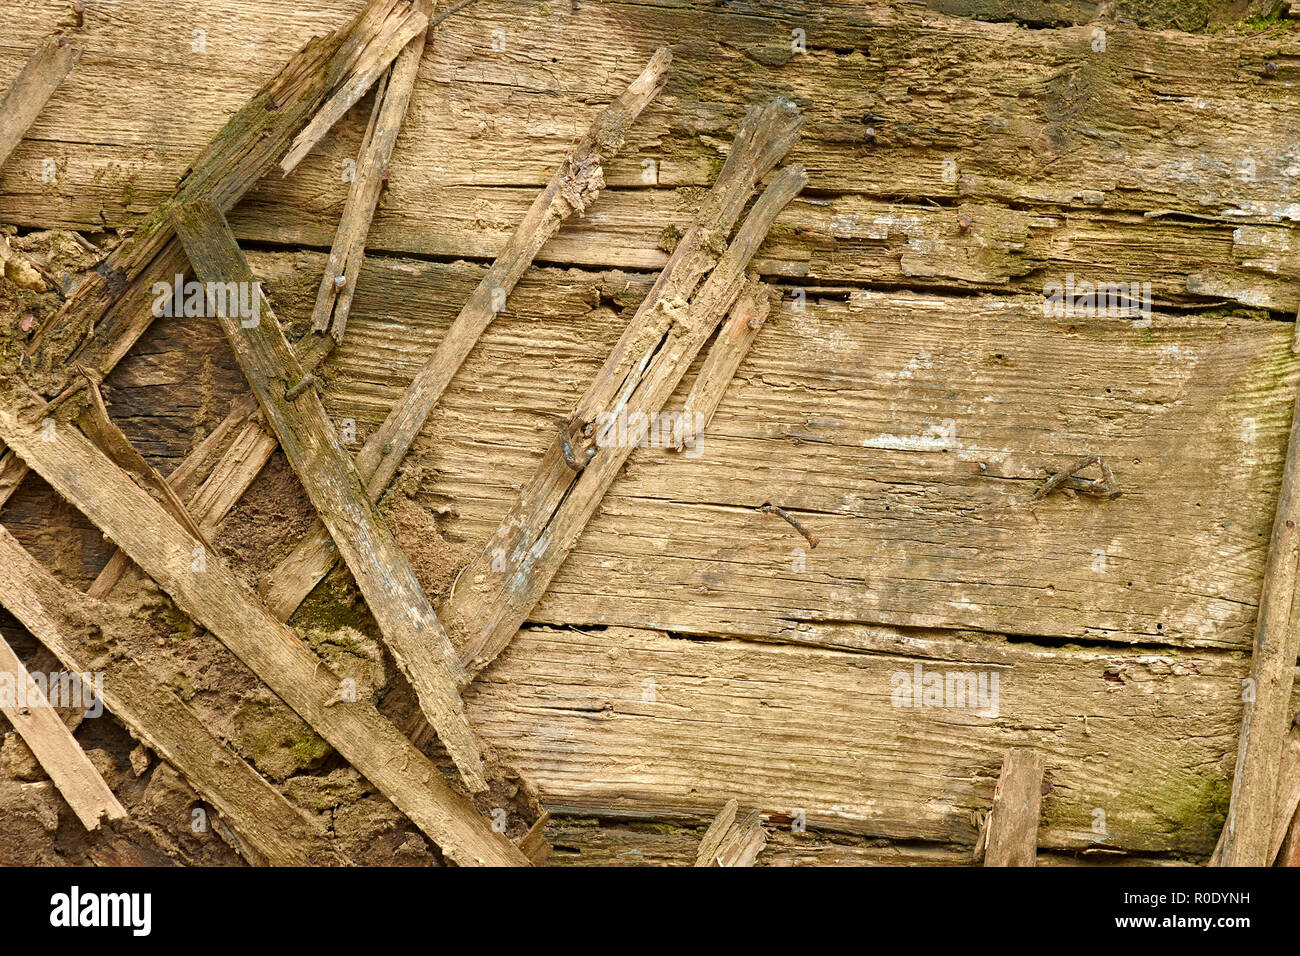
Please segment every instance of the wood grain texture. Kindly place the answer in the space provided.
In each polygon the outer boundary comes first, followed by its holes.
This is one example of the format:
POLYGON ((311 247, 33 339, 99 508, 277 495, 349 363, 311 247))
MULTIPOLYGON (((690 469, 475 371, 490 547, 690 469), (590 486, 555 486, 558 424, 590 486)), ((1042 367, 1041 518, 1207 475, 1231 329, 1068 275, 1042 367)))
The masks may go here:
POLYGON ((464 865, 525 865, 528 861, 508 840, 493 831, 468 800, 451 790, 435 766, 367 702, 340 700, 341 683, 295 633, 269 614, 248 587, 227 570, 215 555, 204 555, 203 571, 196 571, 194 550, 198 542, 72 427, 57 427, 48 442, 28 418, 40 407, 34 396, 9 387, 0 408, 0 436, 39 474, 102 529, 199 624, 209 630, 435 842, 451 860, 464 865))
MULTIPOLYGON (((643 447, 632 456, 530 619, 555 624, 642 624, 688 633, 816 643, 840 624, 971 628, 1045 638, 1245 649, 1250 645, 1297 374, 1288 325, 1222 316, 1182 317, 1158 313, 1146 330, 1123 318, 1045 318, 1041 299, 861 292, 810 298, 801 312, 786 292, 723 398, 696 458, 643 447), (1060 494, 1031 506, 1029 499, 1048 474, 1088 451, 1112 461, 1125 497, 1109 503, 1060 494), (785 525, 755 510, 769 497, 796 515, 822 539, 813 552, 785 525)), ((415 443, 410 464, 424 469, 421 499, 438 512, 443 532, 465 541, 486 540, 553 441, 555 415, 572 408, 626 325, 616 310, 634 310, 649 283, 621 274, 543 270, 521 282, 510 308, 485 334, 415 443)), ((355 419, 359 438, 378 425, 483 273, 477 267, 371 259, 348 340, 325 368, 325 403, 334 420, 355 419)), ((278 290, 279 315, 302 329, 312 301, 291 283, 298 269, 318 269, 320 256, 254 255, 254 269, 278 290)), ((694 379, 690 374, 667 407, 679 409, 694 379)))
POLYGON ((39 44, 0 101, 0 169, 4 166, 9 157, 31 127, 56 89, 74 66, 83 48, 74 45, 68 37, 51 37, 39 44))
POLYGON ((1213 847, 1227 805, 1245 662, 1236 653, 1038 647, 987 634, 847 628, 844 649, 783 646, 735 640, 704 640, 631 628, 566 630, 528 626, 466 692, 474 726, 535 784, 553 813, 597 815, 605 819, 706 824, 731 796, 775 821, 802 818, 809 830, 966 845, 968 861, 977 833, 971 812, 987 810, 1006 749, 1037 748, 1051 768, 1051 789, 1043 799, 1040 850, 1117 849, 1205 857, 1213 847), (894 695, 920 666, 924 674, 998 674, 997 715, 976 708, 895 706, 911 697, 894 695))
MULTIPOLYGON (((509 296, 541 248, 575 212, 580 218, 602 193, 604 167, 618 152, 636 119, 660 92, 672 57, 668 49, 662 49, 652 56, 644 69, 583 131, 519 223, 502 254, 487 271, 432 354, 417 371, 408 387, 393 405, 379 428, 366 439, 355 463, 371 497, 378 499, 385 491, 414 440, 450 382, 493 319, 506 308, 509 296)), ((319 523, 259 586, 269 606, 286 620, 333 565, 338 553, 324 526, 319 523)), ((320 331, 321 296, 318 292, 312 323, 313 330, 320 331)))
POLYGON ((1043 754, 1028 748, 1013 748, 1005 755, 990 809, 976 847, 976 860, 982 860, 985 867, 1019 867, 1034 866, 1036 862, 1044 770, 1043 754))
POLYGON ((295 810, 279 792, 220 741, 186 705, 123 650, 122 625, 114 609, 88 599, 61 584, 6 531, 0 527, 0 579, 3 583, 3 604, 71 672, 104 671, 104 705, 135 736, 173 765, 187 780, 269 864, 282 866, 339 865, 351 862, 332 847, 323 832, 295 810))
POLYGON ((793 103, 780 98, 746 112, 725 166, 683 239, 576 405, 508 514, 458 580, 442 610, 473 676, 500 652, 540 599, 636 445, 611 433, 640 417, 659 413, 705 343, 740 295, 749 263, 778 212, 802 190, 807 180, 804 168, 792 165, 776 173, 728 244, 731 230, 759 180, 773 169, 797 139, 802 119, 793 103))
POLYGON ((1243 721, 1231 803, 1222 841, 1221 866, 1269 866, 1274 856, 1272 837, 1275 824, 1278 774, 1293 713, 1290 707, 1297 657, 1300 653, 1300 629, 1296 625, 1296 599, 1300 584, 1300 463, 1300 394, 1293 405, 1287 454, 1278 492, 1254 635, 1251 672, 1243 691, 1243 721))
POLYGON ((103 821, 124 820, 127 813, 38 685, 32 681, 28 671, 6 641, 0 637, 0 674, 6 678, 9 699, 0 703, 0 710, 27 745, 82 824, 88 831, 98 830, 103 821))
MULTIPOLYGON (((1106 51, 1093 51, 1092 26, 1043 30, 949 18, 912 5, 765 3, 734 9, 697 0, 671 4, 601 2, 523 9, 509 0, 481 1, 471 14, 448 19, 423 61, 385 199, 372 226, 372 250, 495 258, 608 80, 661 44, 672 43, 680 64, 664 96, 606 174, 612 191, 597 213, 550 244, 543 261, 647 269, 663 265, 662 232, 689 223, 695 201, 677 190, 709 185, 725 151, 726 133, 745 104, 781 92, 807 104, 808 130, 792 160, 807 165, 824 205, 787 213, 757 259, 765 274, 806 275, 810 282, 858 281, 1041 290, 1045 271, 1149 278, 1159 298, 1191 305, 1221 298, 1295 314, 1300 263, 1288 235, 1296 201, 1295 145, 1285 130, 1297 107, 1287 78, 1262 78, 1257 64, 1284 57, 1285 39, 1270 34, 1196 36, 1108 23, 1106 51), (791 29, 806 31, 808 53, 791 53, 791 29), (645 160, 656 163, 650 184, 642 178, 645 160), (498 28, 507 48, 491 49, 498 28)), ((358 8, 357 0, 330 0, 309 12, 268 9, 252 0, 189 1, 167 14, 145 0, 120 0, 59 101, 38 124, 41 143, 23 144, 0 184, 0 219, 32 225, 131 223, 164 198, 199 148, 307 37, 338 24, 358 8), (47 143, 59 143, 60 180, 51 186, 38 178, 47 143), (205 23, 209 53, 194 56, 186 23, 205 23), (173 95, 188 104, 183 114, 164 107, 173 95), (222 57, 222 82, 211 83, 214 58, 222 57)), ((367 117, 349 114, 291 177, 259 186, 231 220, 241 238, 329 247, 348 191, 340 163, 357 156, 367 117)), ((59 15, 36 0, 15 0, 10 25, 19 47, 0 46, 0 65, 14 71, 59 15)))
POLYGON ((305 386, 307 373, 288 342, 219 209, 211 201, 178 207, 174 226, 200 280, 212 287, 232 283, 253 291, 259 302, 257 317, 251 320, 209 301, 268 422, 320 517, 356 580, 396 662, 415 689, 423 711, 472 790, 487 790, 480 747, 466 720, 458 688, 466 678, 455 651, 388 524, 376 506, 314 388, 305 386))

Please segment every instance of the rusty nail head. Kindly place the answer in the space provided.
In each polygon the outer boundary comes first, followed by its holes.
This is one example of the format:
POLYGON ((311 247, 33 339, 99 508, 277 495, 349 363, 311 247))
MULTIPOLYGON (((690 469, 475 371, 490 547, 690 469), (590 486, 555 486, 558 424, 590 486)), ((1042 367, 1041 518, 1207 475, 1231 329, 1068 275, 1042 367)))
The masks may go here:
POLYGON ((346 286, 347 280, 345 275, 337 275, 334 280, 334 285, 337 289, 341 289, 346 286))
POLYGON ((1273 76, 1278 72, 1278 64, 1274 61, 1267 61, 1264 65, 1264 71, 1266 75, 1273 76))
POLYGON ((972 223, 968 215, 961 215, 958 220, 958 224, 961 230, 965 230, 969 228, 972 223))

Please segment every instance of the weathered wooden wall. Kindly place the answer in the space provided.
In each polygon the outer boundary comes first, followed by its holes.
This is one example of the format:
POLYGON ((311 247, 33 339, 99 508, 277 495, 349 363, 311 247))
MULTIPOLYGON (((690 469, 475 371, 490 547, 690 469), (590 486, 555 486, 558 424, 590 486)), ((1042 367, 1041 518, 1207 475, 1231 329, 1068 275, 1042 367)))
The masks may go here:
MULTIPOLYGON (((987 807, 1005 747, 1042 748, 1049 773, 1041 845, 1062 851, 1102 844, 1141 853, 1201 856, 1212 848, 1226 803, 1255 609, 1297 374, 1290 319, 1300 302, 1296 35, 1285 22, 1251 34, 1155 32, 1097 17, 1089 3, 1046 30, 951 17, 919 4, 482 2, 432 39, 395 157, 345 343, 325 369, 330 414, 358 422, 358 448, 432 348, 577 130, 657 44, 674 45, 673 77, 608 173, 612 187, 582 221, 561 230, 456 379, 409 457, 407 489, 451 542, 481 542, 493 529, 572 405, 607 353, 716 170, 743 104, 780 92, 794 95, 810 119, 793 158, 809 167, 809 190, 784 213, 760 255, 760 269, 787 294, 734 381, 696 457, 638 451, 517 641, 469 693, 471 719, 560 810, 598 818, 702 824, 733 794, 780 825, 800 809, 813 830, 950 847, 974 842, 971 811, 987 807), (1043 317, 1042 286, 1070 274, 1094 281, 1151 281, 1157 308, 1149 328, 1126 318, 1043 317), (925 667, 998 672, 999 714, 891 706, 892 675, 925 667), (1115 501, 1030 496, 1046 473, 1089 451, 1108 456, 1125 496, 1115 501), (757 505, 769 498, 798 515, 822 540, 816 549, 757 505), (791 30, 806 32, 807 53, 791 53, 791 30)), ((306 37, 341 22, 357 2, 323 2, 311 10, 233 0, 168 4, 123 0, 103 8, 82 62, 0 176, 0 223, 92 229, 129 226, 165 195, 203 143, 306 37), (57 181, 41 181, 43 158, 56 160, 57 181), (191 52, 194 29, 205 30, 206 53, 191 52)), ((365 126, 361 107, 287 180, 272 175, 231 216, 282 320, 303 330, 347 185, 341 173, 365 126)), ((244 388, 218 330, 163 319, 109 381, 114 413, 153 461, 173 464, 244 388)), ((0 32, 0 86, 62 12, 34 0, 18 0, 0 32)), ((5 515, 34 541, 52 513, 29 491, 5 515)), ((625 832, 570 826, 562 834, 602 861, 625 832)), ((93 535, 70 567, 106 556, 93 535)))

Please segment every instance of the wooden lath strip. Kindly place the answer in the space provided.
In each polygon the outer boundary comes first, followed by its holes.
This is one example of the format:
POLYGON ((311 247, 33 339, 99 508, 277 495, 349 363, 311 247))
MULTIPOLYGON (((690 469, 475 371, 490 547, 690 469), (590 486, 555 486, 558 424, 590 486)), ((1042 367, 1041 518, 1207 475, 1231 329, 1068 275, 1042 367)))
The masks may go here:
POLYGON ((1270 862, 1279 770, 1290 717, 1289 710, 1297 657, 1300 653, 1300 628, 1297 624, 1297 576, 1300 572, 1300 434, 1300 393, 1293 406, 1287 456, 1279 489, 1257 619, 1250 675, 1244 692, 1242 727, 1229 808, 1214 862, 1224 866, 1267 866, 1270 862))
MULTIPOLYGON (((29 748, 86 829, 97 831, 103 819, 118 820, 127 818, 126 812, 39 687, 31 681, 29 673, 8 643, 0 637, 0 676, 6 677, 13 697, 7 692, 0 696, 0 709, 29 748)), ((0 569, 0 575, 7 575, 9 569, 0 569)), ((3 595, 8 603, 7 587, 3 595)))
POLYGON ((271 866, 348 865, 351 861, 334 849, 322 830, 292 807, 266 780, 211 733, 200 718, 172 692, 122 650, 115 613, 61 584, 6 530, 0 526, 0 601, 70 672, 104 671, 103 698, 105 706, 128 730, 176 768, 190 784, 271 866))
POLYGON ((740 295, 749 262, 780 210, 804 187, 806 172, 796 165, 775 175, 717 264, 691 301, 645 317, 649 327, 659 328, 662 338, 629 375, 599 434, 592 434, 582 470, 575 473, 564 458, 568 448, 550 448, 526 489, 487 544, 460 575, 441 613, 451 628, 472 679, 506 647, 546 589, 633 449, 631 442, 607 440, 611 426, 660 411, 715 328, 740 295))
MULTIPOLYGON (((426 43, 427 31, 421 31, 402 50, 394 62, 386 83, 381 83, 349 191, 319 290, 313 315, 312 331, 328 332, 336 342, 342 340, 364 257, 365 243, 379 198, 388 175, 388 164, 412 94, 426 43)), ((415 8, 427 14, 427 2, 416 0, 415 8)))
POLYGON ((400 2, 384 21, 365 47, 353 68, 351 76, 333 93, 296 137, 279 164, 284 175, 290 173, 335 124, 359 101, 406 47, 418 38, 423 38, 430 24, 427 4, 418 1, 412 5, 400 2))
POLYGON ((367 490, 316 392, 283 333, 225 219, 214 204, 204 201, 179 208, 175 215, 176 228, 199 278, 210 286, 237 284, 254 290, 260 304, 260 313, 250 321, 209 302, 265 415, 320 518, 337 544, 382 632, 387 647, 416 692, 420 706, 472 790, 486 790, 481 751, 466 718, 457 686, 466 680, 450 640, 440 624, 407 559, 367 490))
POLYGON ((55 90, 75 65, 83 49, 74 46, 68 37, 50 37, 35 50, 0 102, 0 169, 29 130, 55 90))
POLYGON ((0 404, 0 437, 55 489, 110 537, 196 622, 212 633, 442 849, 449 859, 463 865, 528 865, 522 853, 478 814, 472 804, 450 788, 435 765, 368 702, 339 700, 341 683, 326 664, 306 647, 296 633, 272 616, 250 590, 213 555, 196 551, 202 545, 73 427, 64 425, 44 433, 32 419, 41 414, 43 405, 31 391, 10 382, 0 404))
POLYGON ((237 111, 182 177, 175 190, 126 241, 113 252, 28 344, 28 354, 39 371, 48 372, 47 395, 63 387, 72 370, 63 364, 70 353, 85 366, 105 376, 129 350, 153 321, 154 282, 170 283, 185 270, 186 260, 172 229, 171 209, 199 199, 211 200, 224 210, 230 209, 270 169, 287 148, 292 137, 322 105, 330 94, 350 77, 365 46, 384 31, 394 0, 371 0, 352 22, 323 38, 313 38, 241 110, 237 111))
POLYGON ((1038 832, 1041 807, 1044 764, 1042 754, 1031 749, 1013 748, 1006 753, 993 798, 992 806, 981 830, 975 850, 976 863, 982 859, 985 867, 1031 867, 1036 865, 1038 832))
POLYGON ((681 420, 674 427, 671 449, 682 451, 707 428, 717 410, 728 386, 764 324, 771 310, 771 289, 751 274, 728 320, 723 325, 708 352, 690 392, 683 405, 681 420))

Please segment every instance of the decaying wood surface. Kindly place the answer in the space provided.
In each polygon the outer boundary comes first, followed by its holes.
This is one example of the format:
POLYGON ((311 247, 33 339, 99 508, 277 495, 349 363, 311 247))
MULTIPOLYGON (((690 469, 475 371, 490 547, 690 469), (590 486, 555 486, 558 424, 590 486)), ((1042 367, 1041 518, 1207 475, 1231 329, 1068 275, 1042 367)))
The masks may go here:
POLYGON ((1005 755, 991 805, 975 847, 975 859, 988 867, 1023 867, 1036 865, 1044 770, 1043 755, 1034 749, 1013 748, 1005 755))
POLYGON ((707 428, 735 374, 771 310, 771 289, 752 276, 745 284, 727 321, 721 328, 698 373, 690 392, 682 406, 682 419, 674 429, 669 447, 678 450, 684 450, 689 435, 692 441, 707 428))
POLYGON ((472 790, 486 790, 481 749, 465 717, 458 686, 467 681, 454 649, 388 525, 370 496, 314 387, 302 387, 308 379, 217 206, 208 201, 177 207, 174 225, 200 280, 210 284, 235 283, 255 291, 260 301, 258 317, 251 321, 220 308, 218 319, 270 426, 359 586, 396 662, 415 688, 423 712, 472 790))
POLYGON ((123 651, 115 610, 87 599, 59 582, 0 526, 0 580, 3 605, 72 673, 104 670, 103 696, 105 707, 135 736, 177 768, 194 789, 226 818, 232 827, 271 865, 296 866, 348 863, 348 859, 333 848, 322 831, 303 817, 267 781, 212 734, 192 710, 123 651))
POLYGON ((804 818, 807 828, 878 838, 966 844, 968 857, 977 834, 971 812, 987 810, 1004 755, 1012 746, 1038 749, 1051 769, 1053 792, 1045 805, 1038 845, 1051 850, 1102 848, 1194 856, 1211 851, 1228 801, 1228 775, 1240 717, 1241 661, 1224 652, 1106 648, 1041 648, 986 633, 842 627, 840 648, 783 646, 740 640, 691 640, 690 636, 623 627, 584 629, 526 627, 466 694, 475 729, 536 785, 552 812, 621 816, 706 823, 735 792, 766 813, 804 818), (924 674, 997 676, 999 693, 995 707, 906 706, 912 695, 894 696, 919 666, 924 674), (1168 736, 1168 725, 1196 730, 1168 736))
POLYGON ((4 166, 9 157, 31 127, 56 89, 74 66, 82 50, 67 37, 51 37, 37 47, 0 102, 0 169, 4 166))
MULTIPOLYGON (((388 486, 411 445, 446 388, 493 319, 505 309, 508 297, 539 251, 575 212, 581 217, 602 191, 604 164, 616 155, 634 122, 661 90, 672 58, 667 48, 658 50, 641 73, 586 129, 564 158, 515 231, 505 250, 486 272, 438 346, 391 409, 381 426, 366 440, 355 462, 371 496, 377 499, 388 486)), ((318 524, 260 586, 269 606, 286 620, 336 561, 336 548, 323 525, 318 524)))
POLYGON ((635 446, 615 438, 598 447, 617 425, 660 412, 703 345, 739 295, 750 259, 779 211, 803 189, 807 172, 795 165, 775 175, 724 252, 720 247, 756 184, 790 150, 802 121, 794 104, 779 99, 747 113, 725 165, 692 226, 556 438, 517 501, 475 560, 466 569, 443 610, 472 676, 501 652, 543 594, 635 446), (613 423, 597 419, 603 415, 613 416, 613 423))
POLYGON ((1277 795, 1274 804, 1274 817, 1270 838, 1267 858, 1270 864, 1277 862, 1283 865, 1296 865, 1285 861, 1288 855, 1281 852, 1300 809, 1300 722, 1293 721, 1285 740, 1278 769, 1277 795))
MULTIPOLYGON (((676 632, 816 643, 839 624, 966 628, 1068 640, 1080 637, 1126 643, 1248 649, 1297 377, 1288 324, 1218 316, 1159 316, 1137 335, 1129 318, 1043 317, 1041 299, 973 297, 950 301, 921 293, 857 291, 810 297, 803 312, 787 300, 765 327, 719 407, 699 457, 665 456, 652 447, 635 454, 530 620, 584 625, 641 623, 676 632), (1047 467, 1064 467, 1086 443, 1108 454, 1126 496, 1111 503, 1061 494, 1029 507, 1047 467), (813 525, 822 542, 800 572, 783 526, 752 511, 769 497, 813 525)), ((634 309, 650 283, 624 274, 542 270, 522 283, 510 310, 486 335, 413 447, 414 460, 432 463, 421 499, 437 505, 444 531, 461 540, 486 540, 552 443, 554 423, 544 415, 574 405, 623 330, 614 307, 634 309)), ((379 424, 484 272, 475 266, 373 259, 368 287, 359 293, 352 331, 324 372, 326 404, 335 420, 354 418, 360 435, 379 424)), ((254 270, 279 290, 278 313, 302 329, 313 300, 293 288, 293 275, 320 269, 320 255, 255 254, 254 270)), ((182 360, 160 345, 143 363, 163 368, 182 360)))
POLYGON ((737 798, 728 801, 705 833, 701 840, 695 863, 695 867, 742 867, 751 866, 766 843, 766 836, 762 827, 759 811, 754 810, 737 819, 739 804, 737 798))
MULTIPOLYGON (((0 703, 0 710, 27 745, 85 828, 92 831, 99 829, 102 821, 126 819, 127 813, 38 685, 32 682, 28 671, 6 641, 0 637, 0 676, 6 677, 12 699, 0 703)), ((6 588, 6 605, 10 599, 6 588)))
POLYGON ((438 769, 368 702, 343 700, 341 682, 295 633, 272 616, 251 591, 213 555, 195 552, 201 545, 74 428, 66 426, 43 431, 28 419, 43 407, 32 398, 10 388, 0 409, 0 437, 58 492, 105 532, 196 621, 221 641, 455 861, 465 865, 526 865, 527 859, 445 783, 438 769))
MULTIPOLYGON (((783 3, 781 9, 735 10, 696 0, 669 7, 603 0, 572 7, 523 9, 509 0, 479 0, 472 15, 448 19, 423 62, 386 196, 371 231, 371 251, 495 258, 558 161, 604 82, 663 42, 675 43, 682 66, 667 89, 672 108, 646 121, 605 176, 612 187, 597 217, 576 225, 547 247, 544 262, 657 270, 666 260, 661 234, 686 225, 697 203, 691 192, 715 178, 721 135, 748 101, 780 91, 808 103, 809 130, 791 160, 808 166, 822 203, 788 210, 755 261, 765 275, 806 276, 810 282, 874 281, 937 288, 1040 291, 1047 273, 1150 278, 1157 300, 1193 306, 1220 299, 1293 313, 1300 304, 1300 270, 1285 218, 1296 197, 1295 146, 1277 118, 1294 109, 1286 81, 1262 78, 1255 65, 1282 55, 1287 41, 1275 34, 1209 35, 1153 33, 1122 22, 1106 22, 1107 51, 1093 51, 1092 25, 1041 31, 951 18, 906 5, 783 3), (808 53, 791 52, 792 23, 806 30, 808 53), (469 128, 478 149, 451 150, 469 128), (644 160, 654 160, 653 189, 646 189, 644 160), (490 49, 496 29, 504 31, 506 51, 490 49), (1141 62, 1140 80, 1126 67, 1141 62)), ((270 10, 252 0, 214 0, 215 17, 242 26, 237 35, 212 34, 212 46, 253 43, 262 55, 225 61, 220 85, 178 59, 165 12, 143 0, 119 0, 114 21, 97 27, 98 44, 76 73, 103 92, 96 102, 59 103, 45 137, 67 145, 66 168, 53 188, 31 189, 44 152, 36 145, 19 147, 15 171, 0 177, 0 219, 21 224, 97 227, 135 222, 158 201, 228 114, 307 38, 351 14, 354 0, 328 0, 309 13, 270 10), (164 107, 175 96, 188 103, 184 116, 164 107)), ((367 117, 349 115, 291 177, 259 186, 231 219, 241 239, 329 247, 349 186, 339 175, 341 160, 357 156, 367 117)), ((9 25, 26 49, 0 52, 13 72, 58 16, 36 0, 16 0, 9 25)))
POLYGON ((184 171, 169 198, 163 198, 127 242, 118 247, 29 343, 28 353, 36 367, 54 376, 47 392, 66 384, 67 372, 63 362, 70 354, 81 364, 103 375, 112 369, 153 320, 154 282, 172 283, 185 269, 186 260, 175 238, 171 220, 172 208, 204 198, 224 210, 231 208, 275 162, 287 147, 290 138, 356 66, 363 46, 383 29, 381 11, 392 8, 394 0, 372 0, 352 22, 326 37, 311 40, 233 116, 184 171))
POLYGON ((387 0, 387 16, 380 21, 352 66, 351 74, 339 88, 335 90, 296 137, 279 165, 284 174, 290 173, 345 113, 362 98, 405 48, 417 38, 424 36, 429 24, 428 6, 423 3, 410 4, 399 0, 387 0))
POLYGON ((1223 866, 1268 866, 1273 860, 1272 835, 1275 823, 1279 768, 1293 711, 1290 706, 1300 645, 1300 627, 1296 626, 1295 608, 1300 572, 1300 425, 1300 393, 1293 407, 1287 455, 1279 489, 1255 630, 1250 676, 1243 683, 1243 717, 1238 755, 1233 782, 1232 799, 1224 829, 1220 860, 1223 866))
MULTIPOLYGON (((427 31, 420 31, 398 54, 387 77, 380 80, 367 129, 331 250, 329 261, 318 292, 312 327, 315 332, 328 332, 336 342, 342 339, 364 256, 365 244, 377 203, 388 176, 388 166, 410 99, 426 44, 427 31)), ((428 15, 428 2, 415 0, 412 11, 428 15)))

